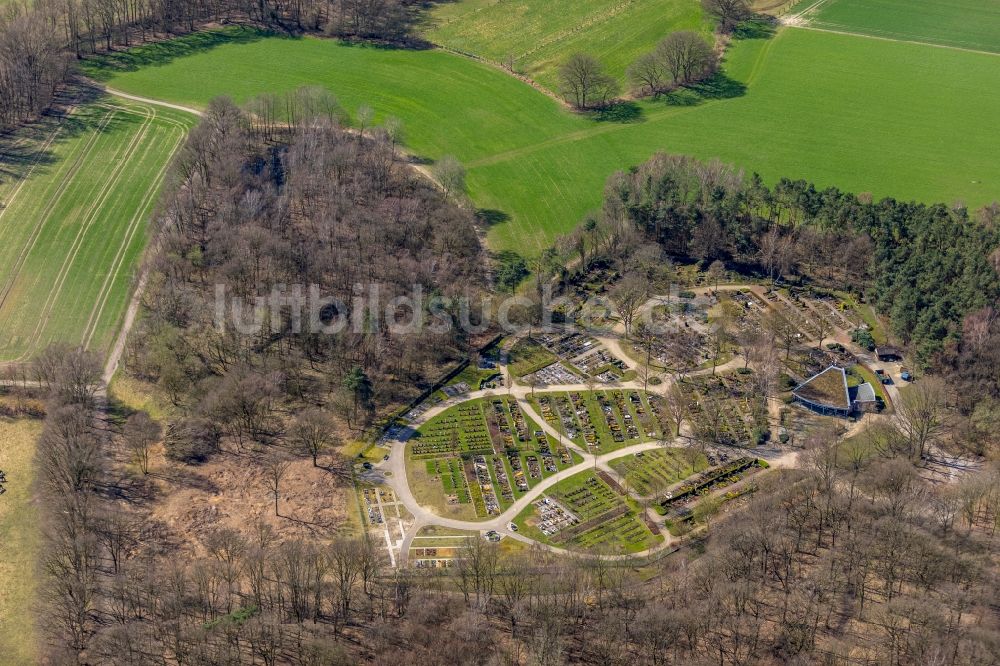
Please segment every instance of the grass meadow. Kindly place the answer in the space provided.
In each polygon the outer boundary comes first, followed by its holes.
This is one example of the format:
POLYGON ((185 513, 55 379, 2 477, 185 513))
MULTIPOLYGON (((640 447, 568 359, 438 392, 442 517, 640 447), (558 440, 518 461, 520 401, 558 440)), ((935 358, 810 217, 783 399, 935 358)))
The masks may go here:
POLYGON ((525 74, 551 90, 558 90, 557 68, 574 52, 591 53, 607 66, 610 73, 623 80, 628 66, 670 32, 681 30, 699 31, 708 36, 711 30, 697 0, 618 0, 610 4, 607 0, 463 0, 459 2, 437 4, 431 14, 425 36, 434 43, 483 57, 495 62, 505 62, 508 57, 513 57, 515 71, 525 74))
POLYGON ((794 12, 803 12, 810 25, 819 28, 863 34, 873 36, 1000 53, 1000 3, 975 0, 806 0, 795 7, 794 12))
POLYGON ((109 99, 80 107, 60 122, 53 122, 48 133, 18 147, 20 160, 0 178, 0 331, 0 361, 22 361, 54 341, 78 344, 103 354, 110 347, 128 303, 135 267, 147 243, 147 223, 170 158, 185 136, 192 120, 178 113, 109 99))
POLYGON ((410 51, 342 44, 330 40, 265 37, 249 32, 195 35, 196 42, 177 40, 86 63, 88 73, 128 92, 203 107, 213 96, 228 95, 242 103, 262 91, 279 92, 308 84, 328 86, 351 114, 362 104, 372 105, 378 117, 395 116, 403 120, 406 145, 412 152, 432 160, 451 153, 467 166, 470 197, 479 208, 491 211, 488 241, 492 249, 534 254, 577 225, 586 212, 600 206, 604 184, 610 173, 642 162, 658 150, 732 162, 773 182, 785 177, 906 200, 984 205, 1000 197, 1000 136, 992 127, 1000 112, 1000 73, 995 56, 786 27, 771 38, 736 41, 726 58, 726 78, 707 90, 636 104, 631 122, 605 121, 568 112, 557 102, 495 68, 437 50, 410 51))
POLYGON ((0 608, 0 662, 13 665, 37 663, 37 659, 32 607, 35 595, 35 568, 39 546, 37 516, 31 504, 30 490, 33 474, 32 462, 36 441, 43 426, 40 421, 0 419, 0 467, 7 475, 7 492, 0 499, 0 608))

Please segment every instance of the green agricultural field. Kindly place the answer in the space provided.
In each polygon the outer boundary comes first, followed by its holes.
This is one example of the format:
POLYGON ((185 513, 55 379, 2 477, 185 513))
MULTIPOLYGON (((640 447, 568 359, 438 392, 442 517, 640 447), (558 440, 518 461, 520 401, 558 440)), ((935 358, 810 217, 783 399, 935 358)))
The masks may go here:
POLYGON ((795 7, 793 13, 799 14, 810 26, 823 29, 856 33, 891 39, 913 41, 952 47, 1000 53, 1000 3, 977 0, 806 0, 795 7))
POLYGON ((7 474, 7 493, 0 498, 0 542, 3 554, 0 558, 0 653, 5 664, 29 664, 38 662, 32 608, 34 601, 39 541, 37 517, 29 499, 33 473, 32 462, 36 442, 41 430, 41 422, 0 418, 0 468, 7 474))
POLYGON ((171 155, 183 140, 190 125, 189 117, 151 107, 108 99, 79 108, 61 121, 53 121, 15 147, 22 160, 6 162, 0 178, 0 333, 0 361, 22 361, 54 341, 78 344, 100 353, 108 351, 128 304, 134 269, 148 241, 147 223, 171 155))
POLYGON ((772 38, 736 42, 726 60, 728 99, 701 101, 691 96, 638 104, 641 118, 631 123, 603 122, 567 112, 555 101, 493 67, 437 50, 411 51, 348 45, 321 39, 261 38, 253 33, 209 34, 150 46, 87 63, 88 72, 127 92, 198 106, 223 93, 242 102, 263 91, 282 92, 310 83, 330 87, 350 112, 369 103, 381 118, 392 115, 404 120, 406 145, 413 152, 431 159, 453 154, 467 166, 470 195, 479 208, 491 210, 488 238, 491 247, 533 254, 576 226, 585 213, 600 206, 605 181, 612 172, 642 162, 657 150, 725 160, 759 173, 771 183, 783 177, 810 179, 819 185, 919 201, 983 205, 1000 197, 1000 139, 992 121, 1000 115, 1000 69, 995 56, 787 27, 772 38))
POLYGON ((459 2, 438 4, 431 15, 430 26, 425 35, 432 43, 480 56, 497 63, 505 63, 512 57, 515 71, 525 74, 551 90, 558 90, 558 68, 572 53, 585 52, 595 56, 607 66, 610 73, 623 80, 628 66, 670 32, 681 30, 695 30, 710 34, 709 22, 704 19, 697 0, 528 0, 463 0, 459 2))

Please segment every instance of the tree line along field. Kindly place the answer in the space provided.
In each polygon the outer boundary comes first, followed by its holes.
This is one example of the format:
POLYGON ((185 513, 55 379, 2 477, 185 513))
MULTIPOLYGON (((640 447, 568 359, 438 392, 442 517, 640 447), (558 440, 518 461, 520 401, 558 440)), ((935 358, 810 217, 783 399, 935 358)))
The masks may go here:
POLYGON ((600 204, 604 182, 612 172, 642 162, 657 150, 731 161, 772 181, 785 177, 809 179, 819 185, 927 202, 960 200, 973 207, 993 201, 1000 190, 1000 163, 991 157, 1000 151, 1000 138, 991 126, 1000 111, 1000 93, 995 56, 790 28, 772 38, 737 41, 726 58, 726 73, 736 84, 737 97, 674 107, 664 100, 639 103, 641 118, 631 123, 603 122, 568 112, 555 101, 497 69, 438 50, 398 50, 351 45, 321 39, 268 37, 242 31, 214 35, 209 48, 194 48, 181 40, 148 46, 85 64, 89 73, 126 92, 202 107, 216 95, 228 95, 241 103, 262 92, 282 92, 311 84, 329 87, 350 113, 365 104, 373 106, 379 119, 394 115, 404 122, 404 141, 412 152, 431 159, 454 154, 468 169, 469 194, 478 207, 494 211, 487 239, 494 250, 515 249, 528 255, 541 250, 600 204))
POLYGON ((811 26, 824 29, 857 33, 879 37, 1000 53, 1000 3, 971 0, 804 0, 793 9, 793 14, 798 14, 811 26))
POLYGON ((186 135, 192 121, 182 113, 110 99, 78 107, 61 120, 53 121, 49 132, 18 147, 23 161, 0 181, 0 337, 0 361, 23 361, 53 342, 68 342, 102 354, 110 348, 128 303, 136 265, 147 243, 147 223, 170 158, 186 135))
POLYGON ((433 43, 486 58, 494 62, 508 64, 511 59, 514 70, 525 74, 551 90, 559 90, 557 69, 567 57, 577 52, 591 53, 607 66, 610 73, 622 80, 628 66, 671 31, 692 30, 710 34, 710 23, 703 16, 698 0, 514 0, 465 0, 460 2, 437 4, 431 14, 425 36, 433 43))

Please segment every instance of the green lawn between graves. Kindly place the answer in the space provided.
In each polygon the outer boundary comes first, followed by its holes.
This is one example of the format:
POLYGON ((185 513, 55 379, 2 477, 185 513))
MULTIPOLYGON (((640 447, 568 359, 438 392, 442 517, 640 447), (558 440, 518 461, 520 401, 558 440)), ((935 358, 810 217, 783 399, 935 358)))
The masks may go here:
POLYGON ((633 553, 642 552, 662 542, 663 537, 650 531, 640 516, 641 509, 632 501, 621 496, 596 475, 593 470, 586 470, 561 481, 552 487, 539 498, 548 497, 556 500, 566 509, 573 511, 582 523, 605 514, 623 505, 629 506, 629 512, 619 517, 605 521, 567 541, 559 541, 546 536, 537 526, 537 509, 533 504, 519 514, 514 521, 521 533, 539 542, 573 550, 604 550, 613 555, 620 552, 633 553), (586 492, 586 501, 574 501, 574 493, 586 492), (629 539, 623 535, 628 531, 639 538, 629 539))
POLYGON ((672 485, 708 468, 708 462, 705 455, 689 449, 674 447, 644 452, 641 456, 629 455, 610 461, 611 467, 623 477, 630 488, 643 497, 662 492, 672 485))
MULTIPOLYGON (((649 402, 649 394, 636 390, 608 389, 610 390, 579 391, 596 435, 598 447, 591 452, 600 455, 638 444, 665 439, 663 426, 652 411, 649 402), (611 405, 613 418, 622 429, 625 439, 619 442, 615 442, 611 428, 598 400, 598 395, 606 396, 611 405), (628 438, 624 425, 624 414, 614 398, 615 393, 624 396, 624 406, 639 431, 638 438, 628 438), (630 393, 639 393, 643 413, 641 416, 629 398, 630 393)), ((553 391, 538 391, 527 399, 535 412, 543 416, 542 399, 548 398, 555 414, 558 407, 558 398, 564 397, 569 403, 569 411, 575 423, 576 437, 571 440, 581 449, 589 450, 582 431, 582 421, 572 410, 571 392, 553 391)), ((564 435, 569 436, 561 419, 548 424, 564 435)), ((672 438, 673 432, 668 430, 667 436, 672 438)), ((565 416, 560 409, 559 414, 565 416)))
POLYGON ((192 123, 191 115, 108 98, 79 108, 60 122, 50 117, 23 131, 27 142, 3 147, 0 163, 0 360, 24 360, 55 341, 84 346, 102 355, 111 346, 128 303, 135 267, 147 244, 147 224, 172 153, 179 147, 192 123))
MULTIPOLYGON (((420 504, 431 508, 441 516, 466 520, 487 519, 482 490, 478 485, 474 473, 465 472, 463 456, 482 455, 487 459, 490 477, 501 511, 507 510, 513 502, 527 493, 517 488, 513 467, 504 448, 499 456, 494 453, 485 415, 492 412, 492 400, 500 400, 509 405, 516 401, 504 395, 467 401, 448 408, 418 428, 418 435, 406 444, 407 477, 415 497, 420 504), (420 447, 434 440, 450 447, 453 438, 457 438, 460 455, 445 451, 421 451, 420 447), (512 499, 504 499, 494 465, 496 458, 500 461, 512 492, 512 499), (458 502, 450 505, 446 498, 454 494, 458 502)), ((554 472, 545 471, 534 433, 541 430, 532 418, 523 414, 529 442, 513 441, 529 491, 554 472), (528 456, 536 456, 540 466, 540 476, 532 477, 529 472, 528 456)), ((581 462, 580 456, 568 449, 570 460, 568 464, 562 462, 557 440, 545 435, 559 472, 581 462)), ((505 412, 507 424, 514 433, 514 424, 509 412, 505 412)))
POLYGON ((786 27, 772 38, 736 42, 727 57, 726 72, 733 81, 727 93, 741 96, 684 106, 649 101, 638 105, 642 118, 632 123, 604 122, 566 112, 557 102, 495 68, 437 50, 410 51, 345 44, 314 38, 261 37, 250 32, 203 33, 85 63, 86 72, 126 91, 200 107, 221 93, 243 102, 261 92, 282 92, 307 84, 328 86, 350 112, 367 103, 383 118, 393 114, 404 121, 407 148, 429 159, 452 153, 467 166, 470 195, 479 207, 493 211, 487 238, 492 248, 533 254, 576 225, 584 214, 600 205, 605 180, 614 171, 642 162, 657 150, 721 159, 761 173, 770 182, 786 176, 873 195, 951 203, 959 199, 972 206, 988 203, 1000 195, 1000 135, 992 129, 1000 110, 1000 73, 995 56, 786 27))
POLYGON ((1000 2, 978 0, 823 0, 806 0, 794 8, 794 13, 802 13, 808 24, 817 28, 849 32, 885 38, 929 43, 938 45, 1000 53, 1000 2))
POLYGON ((497 63, 505 63, 508 57, 513 57, 515 71, 525 74, 551 90, 559 90, 557 69, 572 53, 583 52, 593 55, 606 65, 610 73, 623 81, 629 65, 645 52, 649 51, 668 33, 679 30, 701 31, 708 38, 711 29, 697 0, 515 0, 463 0, 437 4, 430 15, 430 26, 425 32, 426 38, 436 44, 480 56, 497 63))

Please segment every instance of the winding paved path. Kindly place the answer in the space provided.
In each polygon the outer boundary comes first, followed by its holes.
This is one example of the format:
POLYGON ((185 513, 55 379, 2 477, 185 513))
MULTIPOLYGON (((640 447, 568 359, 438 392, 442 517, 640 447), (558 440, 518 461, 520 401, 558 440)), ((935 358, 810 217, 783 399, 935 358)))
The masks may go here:
MULTIPOLYGON (((626 447, 601 455, 592 454, 566 438, 535 411, 527 399, 535 393, 530 387, 514 385, 507 366, 500 366, 508 390, 478 390, 443 402, 429 409, 397 432, 388 442, 392 449, 390 459, 374 466, 413 517, 413 523, 406 531, 400 545, 399 562, 401 567, 406 565, 411 544, 420 530, 428 526, 438 526, 463 531, 482 532, 494 530, 508 537, 554 552, 587 556, 544 544, 509 529, 511 522, 549 489, 563 480, 592 468, 608 473, 625 488, 624 480, 609 464, 611 460, 668 446, 686 446, 690 441, 682 435, 671 442, 648 442, 626 447), (443 517, 417 502, 410 488, 407 475, 405 446, 420 426, 449 408, 467 401, 497 395, 506 395, 516 399, 521 409, 549 435, 563 442, 581 457, 581 462, 542 480, 500 515, 480 521, 462 520, 443 517)), ((612 354, 634 366, 637 362, 623 349, 624 328, 620 323, 601 331, 590 332, 612 354)), ((643 382, 636 380, 611 384, 572 384, 535 387, 541 391, 585 391, 599 389, 644 390, 643 382)), ((689 290, 700 296, 713 291, 733 291, 749 289, 767 303, 764 293, 767 289, 760 285, 727 284, 694 288, 689 290)), ((776 450, 758 451, 775 469, 797 466, 797 453, 776 450)), ((842 330, 833 334, 854 352, 866 366, 879 367, 878 363, 853 343, 842 330)), ((651 393, 665 394, 674 379, 674 375, 667 372, 650 373, 661 380, 659 384, 648 384, 644 389, 651 393)), ((649 317, 653 308, 672 299, 666 295, 653 295, 640 307, 636 321, 649 317)), ((663 542, 652 549, 639 554, 610 557, 618 559, 648 555, 675 545, 678 540, 662 529, 663 542)), ((724 372, 744 366, 745 360, 738 355, 715 368, 715 372, 724 372)), ((714 370, 707 368, 686 373, 690 376, 711 374, 714 370)), ((892 399, 896 398, 896 387, 888 387, 892 399)), ((630 492, 633 499, 640 499, 630 492)))

